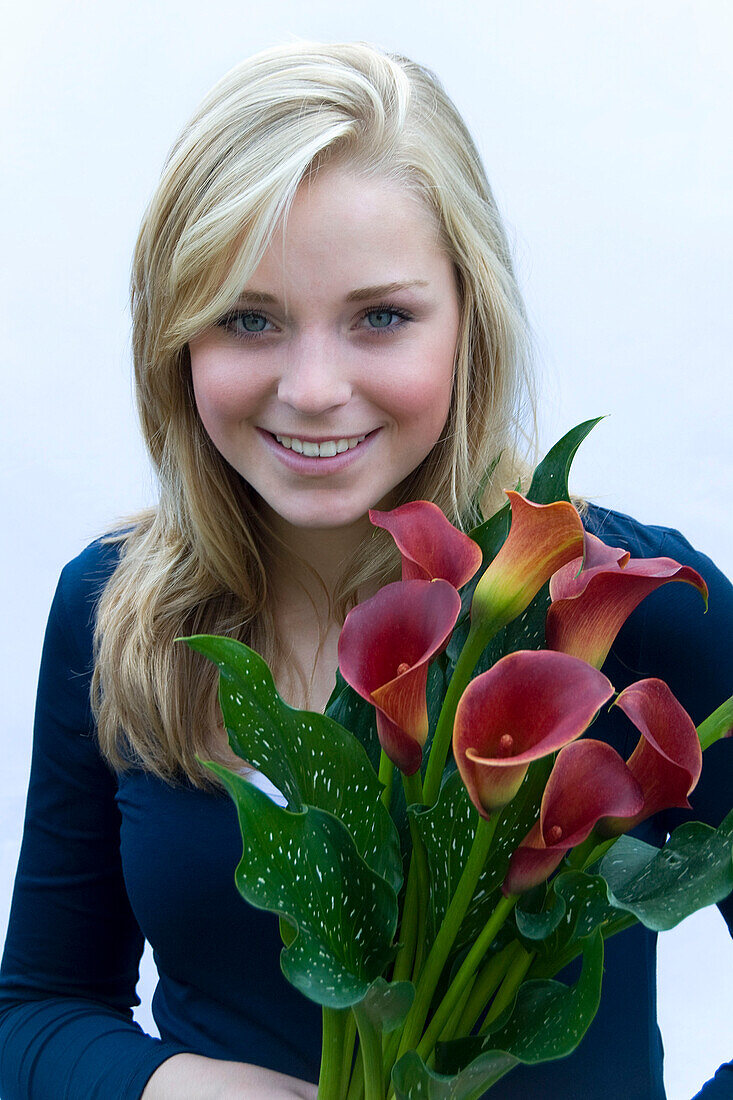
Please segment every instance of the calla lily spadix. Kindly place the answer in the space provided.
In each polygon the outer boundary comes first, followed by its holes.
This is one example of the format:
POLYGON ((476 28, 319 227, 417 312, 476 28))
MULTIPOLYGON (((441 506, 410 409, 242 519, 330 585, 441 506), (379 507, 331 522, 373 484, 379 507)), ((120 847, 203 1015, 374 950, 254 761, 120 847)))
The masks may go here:
POLYGON ((511 526, 505 542, 478 582, 471 606, 471 629, 493 634, 523 612, 550 577, 566 563, 582 555, 584 530, 577 510, 566 500, 545 505, 535 504, 514 491, 507 491, 512 513, 511 526))
POLYGON ((600 823, 598 833, 605 837, 610 837, 629 830, 656 812, 669 808, 691 808, 687 798, 698 782, 702 768, 702 749, 694 723, 664 681, 653 677, 633 683, 621 692, 615 702, 640 731, 642 735, 626 765, 640 785, 644 798, 643 806, 630 819, 617 815, 600 823))
POLYGON ((559 753, 543 794, 539 819, 513 854, 502 889, 505 896, 520 894, 545 881, 560 863, 568 850, 586 840, 600 819, 612 814, 630 815, 639 812, 644 802, 641 787, 617 752, 604 742, 587 738, 565 746, 559 753))
POLYGON ((487 819, 511 800, 518 790, 530 763, 557 750, 579 737, 589 725, 599 709, 613 694, 613 687, 606 677, 583 661, 562 654, 543 651, 517 651, 502 658, 494 666, 471 681, 461 697, 456 712, 453 736, 454 757, 469 795, 481 816, 487 819))
POLYGON ((583 658, 598 669, 602 666, 619 631, 626 619, 644 598, 657 588, 671 581, 682 581, 692 585, 702 594, 707 608, 707 586, 698 572, 669 558, 629 558, 628 553, 619 548, 607 547, 593 536, 586 536, 586 561, 589 566, 578 573, 582 560, 571 562, 556 573, 550 580, 551 605, 546 616, 545 631, 548 648, 583 658))
POLYGON ((428 663, 446 647, 461 608, 461 600, 456 588, 445 580, 408 580, 386 585, 371 598, 353 608, 346 617, 338 642, 339 667, 346 681, 364 698, 375 706, 378 737, 386 754, 405 775, 412 775, 420 768, 423 747, 429 733, 426 694, 428 663))
POLYGON ((431 502, 421 500, 407 503, 389 511, 369 510, 369 517, 373 525, 386 529, 391 533, 402 556, 402 580, 423 579, 445 579, 458 590, 474 576, 482 563, 482 552, 478 544, 451 524, 438 506, 431 502))

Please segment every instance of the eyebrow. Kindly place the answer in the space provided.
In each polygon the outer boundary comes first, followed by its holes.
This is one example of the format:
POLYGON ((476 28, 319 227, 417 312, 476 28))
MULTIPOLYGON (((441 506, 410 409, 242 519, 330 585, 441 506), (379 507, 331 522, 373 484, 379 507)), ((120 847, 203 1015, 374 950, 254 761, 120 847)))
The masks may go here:
MULTIPOLYGON (((384 297, 391 294, 414 287, 423 287, 428 286, 428 281, 416 279, 412 280, 369 286, 354 290, 347 294, 345 300, 349 302, 355 302, 384 297)), ((239 300, 255 301, 270 304, 277 304, 278 300, 274 295, 254 289, 247 288, 240 295, 239 300)))

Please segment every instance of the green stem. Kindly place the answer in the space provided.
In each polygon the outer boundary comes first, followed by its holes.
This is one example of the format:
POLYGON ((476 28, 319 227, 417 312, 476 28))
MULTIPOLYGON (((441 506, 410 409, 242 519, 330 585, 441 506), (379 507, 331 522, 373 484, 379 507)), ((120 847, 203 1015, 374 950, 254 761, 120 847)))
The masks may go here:
POLYGON ((479 1034, 484 1034, 492 1024, 508 1006, 513 1000, 534 958, 534 953, 527 952, 520 943, 516 945, 518 949, 514 955, 497 994, 479 1030, 479 1034))
POLYGON ((502 981, 519 945, 513 941, 488 960, 479 973, 472 989, 470 997, 467 1002, 453 1034, 469 1035, 482 1012, 502 981))
POLYGON ((473 622, 449 683, 435 731, 424 780, 424 802, 431 807, 437 800, 452 735, 456 710, 461 696, 484 649, 496 631, 493 623, 490 621, 479 630, 473 622))
POLYGON ((593 831, 585 841, 581 843, 572 850, 567 858, 568 865, 573 869, 582 871, 596 862, 616 843, 618 836, 604 840, 593 831))
POLYGON ((347 1095, 354 1057, 354 1050, 356 1035, 356 1022, 352 1011, 348 1011, 345 1029, 342 1061, 338 1094, 338 1099, 347 1095))
POLYGON ((458 1002, 439 1037, 440 1042, 446 1041, 454 1037, 458 1032, 460 1022, 473 989, 475 985, 476 975, 468 982, 458 1002))
POLYGON ((436 1043, 460 999, 465 987, 475 974, 476 969, 515 905, 517 900, 517 895, 501 898, 492 915, 471 948, 433 1017, 417 1048, 417 1052, 424 1060, 436 1043))
POLYGON ((339 1100, 341 1084, 341 1077, 343 1062, 343 1049, 348 1010, 332 1009, 322 1006, 323 1033, 320 1070, 318 1088, 318 1100, 339 1100))
POLYGON ((418 885, 417 860, 411 860, 402 915, 399 927, 399 934, 400 944, 392 976, 392 982, 410 980, 414 961, 418 930, 417 908, 418 904, 418 885))
POLYGON ((696 728, 703 752, 719 739, 730 736, 733 729, 733 695, 726 700, 696 728))
MULTIPOLYGON (((429 896, 429 875, 427 855, 422 838, 412 815, 408 814, 409 825, 412 843, 412 855, 408 877, 408 885, 415 866, 416 883, 410 912, 406 915, 411 923, 408 932, 410 941, 415 944, 412 974, 414 981, 422 966, 426 931, 426 921, 429 896)), ((419 771, 411 775, 402 775, 407 805, 421 805, 423 801, 423 790, 419 771)))
POLYGON ((414 1048, 421 1034, 439 978, 471 901, 479 878, 484 867, 496 827, 497 815, 488 820, 479 817, 473 844, 454 895, 449 905, 418 982, 414 1001, 403 1025, 402 1036, 397 1053, 398 1058, 407 1050, 414 1048))
POLYGON ((362 1003, 354 1007, 352 1011, 355 1017, 359 1035, 363 1064, 364 1096, 365 1100, 384 1100, 383 1079, 382 1050, 381 1033, 373 1023, 365 1011, 362 1003))
POLYGON ((363 1059, 361 1046, 358 1044, 357 1049, 352 1076, 347 1095, 347 1100, 362 1100, 364 1093, 364 1080, 363 1059))
POLYGON ((381 799, 388 811, 390 807, 393 775, 394 771, 394 764, 382 749, 381 754, 379 768, 379 781, 383 784, 384 788, 381 795, 381 799))
POLYGON ((418 895, 417 862, 411 859, 409 870, 402 916, 400 923, 400 943, 392 977, 393 982, 410 979, 414 960, 417 935, 417 911, 418 895))

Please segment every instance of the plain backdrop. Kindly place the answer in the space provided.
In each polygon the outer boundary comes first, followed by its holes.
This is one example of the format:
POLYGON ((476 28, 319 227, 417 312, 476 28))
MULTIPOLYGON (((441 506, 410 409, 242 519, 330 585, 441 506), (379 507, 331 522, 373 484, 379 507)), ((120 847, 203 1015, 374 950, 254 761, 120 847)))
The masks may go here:
MULTIPOLYGON (((645 521, 676 527, 730 575, 733 571, 730 446, 733 216, 732 208, 733 9, 723 0, 606 0, 372 1, 362 8, 335 0, 249 2, 145 0, 124 3, 29 0, 4 16, 0 114, 5 165, 0 182, 2 220, 2 603, 4 614, 2 767, 0 771, 0 935, 4 932, 20 838, 29 762, 35 681, 47 611, 61 566, 119 516, 153 499, 154 490, 136 425, 131 388, 127 291, 130 259, 141 215, 175 135, 210 86, 237 61, 263 47, 292 39, 367 40, 412 57, 438 73, 475 135, 513 242, 519 276, 537 338, 543 389, 540 426, 543 449, 578 421, 606 413, 575 459, 573 489, 645 521)), ((660 939, 660 1007, 670 1100, 687 1100, 730 1055, 731 953, 725 924, 714 909, 694 916, 660 939)), ((138 1018, 153 1029, 148 1003, 155 978, 147 952, 143 963, 138 1018)))

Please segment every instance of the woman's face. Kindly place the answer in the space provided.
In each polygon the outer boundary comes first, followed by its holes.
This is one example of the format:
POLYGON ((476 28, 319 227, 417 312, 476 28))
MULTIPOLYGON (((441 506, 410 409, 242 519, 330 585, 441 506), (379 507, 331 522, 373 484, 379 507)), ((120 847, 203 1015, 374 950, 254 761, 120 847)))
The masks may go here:
POLYGON ((425 459, 442 433, 449 412, 459 320, 459 302, 452 262, 437 245, 437 227, 430 212, 402 186, 383 180, 364 180, 345 168, 330 167, 302 186, 294 199, 284 237, 281 226, 232 312, 189 342, 195 401, 205 428, 217 449, 285 523, 297 528, 336 528, 356 522, 372 507, 390 507, 390 492, 425 459))

